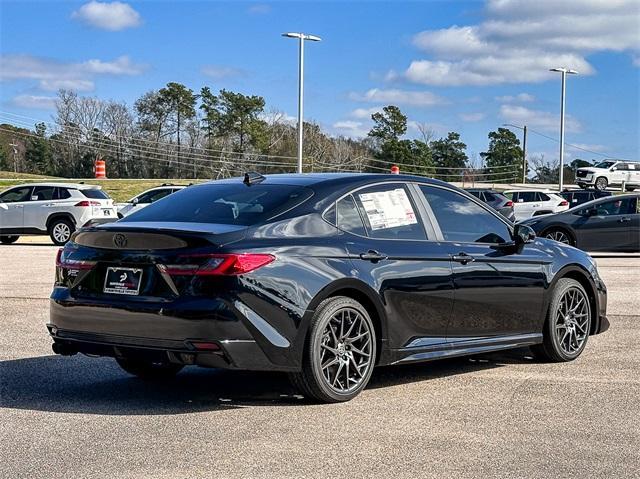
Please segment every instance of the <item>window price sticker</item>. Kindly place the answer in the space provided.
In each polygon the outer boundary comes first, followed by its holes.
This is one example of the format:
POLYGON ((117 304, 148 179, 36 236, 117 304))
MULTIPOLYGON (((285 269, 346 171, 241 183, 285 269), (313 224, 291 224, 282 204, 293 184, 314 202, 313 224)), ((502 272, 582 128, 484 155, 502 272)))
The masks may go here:
POLYGON ((358 194, 359 198, 367 215, 372 230, 376 230, 396 227, 413 224, 418 222, 410 201, 404 188, 397 188, 397 189, 379 192, 358 194))

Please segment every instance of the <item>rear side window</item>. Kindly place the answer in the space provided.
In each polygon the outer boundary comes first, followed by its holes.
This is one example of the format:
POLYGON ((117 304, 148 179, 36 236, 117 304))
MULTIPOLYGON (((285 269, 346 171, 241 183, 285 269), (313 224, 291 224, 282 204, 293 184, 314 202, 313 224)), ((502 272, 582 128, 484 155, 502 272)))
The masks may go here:
POLYGON ((152 203, 147 207, 125 217, 121 222, 185 222, 228 224, 249 226, 265 221, 298 205, 313 195, 312 190, 302 186, 258 184, 247 186, 238 180, 238 183, 212 183, 188 187, 169 196, 165 200, 152 203))
POLYGON ((34 187, 34 191, 31 194, 31 201, 41 201, 52 200, 54 196, 55 187, 51 186, 40 186, 38 187, 34 187))
POLYGON ((362 219, 352 196, 348 195, 337 202, 337 216, 336 220, 338 228, 344 231, 363 236, 366 236, 365 228, 362 219))
POLYGON ((485 191, 484 194, 486 203, 487 202, 492 202, 497 200, 497 198, 493 193, 485 191))
POLYGON ((85 197, 95 199, 109 199, 110 197, 103 190, 99 189, 83 189, 79 190, 85 197))
POLYGON ((365 224, 368 236, 381 239, 416 240, 427 240, 424 228, 417 215, 415 206, 412 201, 406 188, 399 184, 388 184, 375 186, 360 190, 354 194, 355 200, 365 224))
POLYGON ((420 187, 437 220, 445 240, 453 242, 503 243, 511 240, 511 232, 505 223, 468 198, 449 190, 424 185, 420 187))
POLYGON ((536 195, 536 201, 549 201, 551 198, 547 195, 543 193, 539 192, 537 192, 536 195))
POLYGON ((67 199, 71 197, 71 195, 68 189, 64 188, 58 187, 54 197, 54 199, 58 199, 62 200, 67 199))
POLYGON ((482 200, 482 193, 479 191, 468 191, 471 195, 477 198, 482 200))

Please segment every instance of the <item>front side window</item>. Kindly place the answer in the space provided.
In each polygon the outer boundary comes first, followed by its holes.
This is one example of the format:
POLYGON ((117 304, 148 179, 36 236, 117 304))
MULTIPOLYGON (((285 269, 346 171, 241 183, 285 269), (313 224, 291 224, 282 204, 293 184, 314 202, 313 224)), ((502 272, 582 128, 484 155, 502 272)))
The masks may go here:
POLYGON ((424 228, 419 219, 414 205, 405 186, 398 184, 387 184, 379 185, 359 190, 353 195, 363 218, 368 236, 379 239, 418 240, 427 240, 424 228))
POLYGON ((595 165, 595 169, 596 168, 608 169, 612 167, 615 163, 614 161, 604 161, 595 165))
POLYGON ((138 203, 143 204, 153 203, 154 202, 169 195, 172 191, 169 189, 162 189, 158 190, 155 190, 147 192, 143 194, 138 197, 138 203))
POLYGON ((20 202, 29 201, 31 192, 33 188, 29 186, 30 187, 22 187, 13 189, 6 192, 0 195, 0 200, 6 203, 20 202))
POLYGON ((627 198, 612 200, 601 203, 594 208, 597 210, 597 215, 602 216, 617 215, 632 214, 636 212, 635 198, 627 197, 627 198))
POLYGON ((482 207, 468 198, 454 191, 430 186, 422 185, 420 188, 431 208, 438 222, 445 240, 453 242, 504 243, 511 240, 511 232, 507 225, 482 207))
POLYGON ((526 191, 528 192, 519 192, 518 194, 517 201, 521 203, 525 203, 539 201, 536 199, 537 195, 536 192, 532 192, 526 191))
POLYGON ((365 228, 362 219, 352 196, 348 195, 337 202, 337 216, 336 220, 338 228, 344 231, 364 236, 366 236, 365 228))

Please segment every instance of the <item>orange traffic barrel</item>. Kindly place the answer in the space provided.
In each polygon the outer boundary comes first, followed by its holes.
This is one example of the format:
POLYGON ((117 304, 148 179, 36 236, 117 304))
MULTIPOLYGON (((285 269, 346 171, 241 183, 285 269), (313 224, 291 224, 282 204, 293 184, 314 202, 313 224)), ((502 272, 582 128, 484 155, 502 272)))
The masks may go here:
POLYGON ((106 163, 104 160, 98 159, 95 162, 95 178, 106 178, 106 163))
POLYGON ((399 167, 397 165, 393 165, 391 168, 390 172, 393 174, 399 174, 400 172, 399 167))

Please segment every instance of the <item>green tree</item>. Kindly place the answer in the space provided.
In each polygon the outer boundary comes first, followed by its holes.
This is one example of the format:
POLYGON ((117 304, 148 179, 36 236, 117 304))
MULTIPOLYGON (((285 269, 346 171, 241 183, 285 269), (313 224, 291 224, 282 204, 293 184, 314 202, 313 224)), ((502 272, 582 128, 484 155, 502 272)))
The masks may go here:
POLYGON ((489 174, 486 178, 498 182, 509 183, 515 180, 519 181, 523 174, 523 151, 520 145, 520 141, 511 130, 499 127, 497 131, 493 131, 488 134, 489 142, 488 151, 479 153, 485 164, 485 172, 489 174))
POLYGON ((418 174, 430 174, 429 170, 432 165, 431 150, 426 142, 418 140, 402 139, 407 130, 407 118, 397 106, 390 105, 383 108, 382 112, 376 112, 371 117, 375 124, 367 135, 374 141, 376 148, 374 158, 381 161, 374 163, 374 171, 380 171, 380 168, 386 169, 394 165, 400 165, 402 172, 418 174))
POLYGON ((464 168, 468 167, 467 163, 468 159, 466 152, 466 144, 461 141, 459 133, 455 132, 449 132, 446 138, 432 141, 429 146, 430 146, 433 163, 436 169, 436 174, 444 180, 454 181, 460 177, 464 168))
POLYGON ((180 150, 181 140, 181 133, 184 126, 184 122, 195 117, 195 107, 197 98, 193 91, 180 83, 170 82, 163 88, 158 91, 158 97, 160 104, 164 106, 164 110, 168 114, 167 118, 171 121, 173 121, 174 127, 177 137, 178 150, 180 150))
POLYGON ((45 174, 53 174, 54 170, 52 162, 52 154, 49 142, 46 136, 46 125, 42 123, 35 124, 35 135, 28 138, 26 145, 25 158, 27 165, 28 171, 32 171, 45 174))

